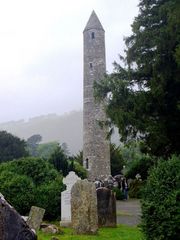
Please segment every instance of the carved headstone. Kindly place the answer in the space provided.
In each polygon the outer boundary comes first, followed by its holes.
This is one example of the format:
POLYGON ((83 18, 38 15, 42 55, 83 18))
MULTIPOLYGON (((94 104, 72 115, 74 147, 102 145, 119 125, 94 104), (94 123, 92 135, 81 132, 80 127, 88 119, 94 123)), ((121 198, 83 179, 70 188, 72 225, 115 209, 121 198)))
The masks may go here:
POLYGON ((0 240, 37 240, 37 236, 36 235, 29 227, 23 219, 12 206, 8 204, 6 200, 1 196, 0 197, 0 240))
POLYGON ((75 174, 76 173, 72 171, 64 178, 63 179, 63 184, 65 184, 67 186, 65 191, 61 192, 61 220, 60 225, 66 227, 71 225, 71 189, 73 185, 78 181, 76 180, 80 180, 80 178, 75 174))
POLYGON ((97 207, 97 200, 96 189, 94 183, 90 182, 87 181, 89 180, 80 180, 82 181, 77 181, 73 186, 71 190, 71 204, 72 222, 72 226, 75 231, 76 234, 96 234, 98 230, 98 226, 97 207))
POLYGON ((31 208, 27 222, 27 224, 28 224, 30 228, 34 229, 36 231, 40 229, 40 226, 42 222, 44 216, 45 210, 45 209, 34 206, 31 207, 31 208))
POLYGON ((95 191, 97 191, 97 197, 98 215, 98 223, 99 227, 105 226, 108 227, 116 227, 116 200, 115 195, 110 189, 103 187, 101 188, 99 188, 95 191))

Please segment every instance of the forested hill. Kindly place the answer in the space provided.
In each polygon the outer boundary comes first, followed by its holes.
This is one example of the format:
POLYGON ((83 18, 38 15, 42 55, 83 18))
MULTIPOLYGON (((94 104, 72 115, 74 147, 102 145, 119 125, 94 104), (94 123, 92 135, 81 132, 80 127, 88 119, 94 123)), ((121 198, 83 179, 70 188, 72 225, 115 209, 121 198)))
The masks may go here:
POLYGON ((5 130, 21 138, 26 139, 35 134, 40 134, 42 137, 42 142, 46 142, 57 141, 62 144, 63 142, 67 143, 68 148, 71 154, 75 154, 80 150, 82 150, 83 134, 82 125, 83 127, 82 116, 82 111, 74 111, 67 114, 63 115, 50 114, 48 115, 32 118, 27 121, 22 120, 18 121, 13 121, 5 123, 0 123, 0 130, 5 130))
MULTIPOLYGON (((31 136, 35 134, 40 134, 42 137, 42 143, 57 141, 61 144, 65 142, 71 154, 75 154, 82 150, 83 140, 83 115, 82 111, 75 111, 62 115, 52 114, 35 117, 31 118, 27 121, 22 120, 18 121, 13 121, 4 123, 0 123, 0 130, 5 130, 10 133, 19 137, 26 140, 31 136)), ((112 142, 119 145, 119 138, 117 132, 117 128, 112 138, 112 142)))

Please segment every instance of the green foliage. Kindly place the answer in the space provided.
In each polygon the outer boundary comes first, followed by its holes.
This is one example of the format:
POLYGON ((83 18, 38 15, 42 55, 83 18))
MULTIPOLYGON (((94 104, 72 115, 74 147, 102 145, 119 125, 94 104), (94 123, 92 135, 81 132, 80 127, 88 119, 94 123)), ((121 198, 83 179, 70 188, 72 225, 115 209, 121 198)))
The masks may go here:
POLYGON ((124 162, 122 156, 120 147, 118 147, 114 144, 110 144, 110 153, 111 169, 111 175, 114 176, 121 173, 121 171, 123 168, 124 162))
POLYGON ((145 0, 141 0, 139 6, 139 14, 135 19, 132 25, 133 34, 125 40, 127 48, 125 52, 125 57, 120 59, 125 63, 121 65, 114 63, 114 73, 106 76, 105 80, 95 84, 95 95, 100 99, 106 99, 108 103, 107 112, 112 124, 116 125, 119 129, 121 137, 121 141, 126 142, 130 139, 143 139, 145 143, 143 148, 144 152, 154 155, 167 157, 174 153, 180 154, 180 109, 179 105, 180 101, 180 83, 179 79, 180 71, 179 64, 180 60, 179 56, 180 42, 180 20, 179 16, 180 8, 180 2, 176 0, 156 0, 149 1, 145 0))
POLYGON ((34 202, 34 196, 35 188, 31 178, 27 176, 23 175, 16 174, 15 172, 11 172, 8 167, 11 163, 4 163, 0 165, 0 191, 5 197, 9 202, 11 204, 21 213, 26 215, 29 211, 34 202), (6 169, 2 170, 2 169, 3 164, 6 169))
POLYGON ((74 161, 78 162, 80 165, 83 165, 83 151, 79 151, 79 153, 74 156, 73 157, 74 161))
POLYGON ((1 164, 0 167, 0 191, 5 197, 17 210, 20 214, 24 215, 28 214, 31 206, 33 205, 41 207, 45 207, 46 211, 46 218, 51 219, 57 218, 60 214, 60 200, 61 192, 63 189, 62 177, 53 167, 53 166, 46 161, 40 158, 28 157, 1 164))
POLYGON ((37 156, 41 158, 47 159, 51 158, 50 157, 58 147, 59 145, 59 143, 57 142, 47 142, 49 143, 44 143, 38 144, 37 149, 37 156))
POLYGON ((172 156, 172 158, 167 161, 160 159, 157 166, 152 169, 147 181, 143 194, 142 207, 142 228, 147 240, 173 240, 178 239, 179 235, 180 227, 179 228, 180 216, 178 213, 180 212, 180 156, 172 156))
POLYGON ((60 219, 61 205, 61 192, 63 189, 62 178, 63 177, 59 176, 58 177, 54 179, 55 180, 48 183, 49 184, 45 183, 41 185, 37 188, 36 197, 36 204, 37 206, 41 206, 42 208, 46 209, 45 217, 49 220, 54 219, 60 219))
POLYGON ((87 172, 85 168, 81 165, 80 166, 79 162, 74 161, 74 168, 71 170, 73 171, 82 179, 88 178, 87 177, 87 172))
POLYGON ((38 145, 42 140, 42 136, 38 134, 34 134, 36 135, 33 135, 27 139, 27 150, 28 150, 30 155, 36 157, 37 155, 37 149, 38 145))
POLYGON ((127 167, 127 171, 125 175, 126 175, 127 178, 135 179, 135 177, 137 174, 141 174, 140 175, 143 180, 146 179, 147 179, 149 169, 154 165, 155 160, 151 157, 148 155, 142 155, 142 156, 133 160, 129 163, 127 167))
POLYGON ((114 191, 116 195, 116 199, 119 200, 123 200, 124 199, 124 195, 121 190, 117 187, 114 187, 113 189, 113 193, 114 191))
POLYGON ((66 154, 65 154, 63 149, 62 149, 59 145, 52 154, 49 159, 49 162, 53 164, 53 165, 57 170, 62 172, 63 176, 66 176, 68 173, 68 158, 66 154))
POLYGON ((129 189, 128 194, 130 198, 141 198, 142 187, 144 186, 144 182, 142 180, 134 179, 130 182, 129 187, 129 189))
POLYGON ((127 165, 133 161, 135 159, 141 158, 142 157, 142 153, 140 149, 141 142, 137 141, 129 141, 128 144, 123 144, 125 145, 121 146, 121 153, 125 163, 127 165))
POLYGON ((28 154, 26 150, 26 145, 25 141, 11 134, 6 132, 7 131, 0 131, 0 163, 2 162, 9 161, 11 160, 20 158, 24 156, 27 156, 28 154))

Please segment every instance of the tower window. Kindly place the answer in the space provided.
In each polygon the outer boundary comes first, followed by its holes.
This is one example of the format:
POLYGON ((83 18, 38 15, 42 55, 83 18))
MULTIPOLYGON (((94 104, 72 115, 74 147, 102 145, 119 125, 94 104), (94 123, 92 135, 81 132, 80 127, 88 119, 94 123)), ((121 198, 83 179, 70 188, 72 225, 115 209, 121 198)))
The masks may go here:
POLYGON ((90 159, 86 158, 85 163, 86 169, 90 168, 89 167, 89 160, 90 159))
POLYGON ((91 38, 94 39, 95 39, 95 33, 93 31, 91 34, 91 38))
POLYGON ((92 71, 93 68, 93 64, 91 63, 89 63, 89 66, 92 71))

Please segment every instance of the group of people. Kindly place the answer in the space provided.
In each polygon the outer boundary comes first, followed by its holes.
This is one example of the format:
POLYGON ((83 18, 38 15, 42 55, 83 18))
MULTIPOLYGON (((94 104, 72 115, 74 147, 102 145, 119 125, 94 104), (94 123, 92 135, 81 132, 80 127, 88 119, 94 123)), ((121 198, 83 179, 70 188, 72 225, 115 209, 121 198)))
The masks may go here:
POLYGON ((106 187, 112 190, 114 188, 119 188, 122 192, 124 196, 124 200, 127 200, 128 198, 128 183, 126 179, 123 175, 118 175, 114 177, 112 177, 111 175, 109 176, 103 181, 99 179, 96 178, 94 184, 95 182, 96 189, 102 187, 106 187))

